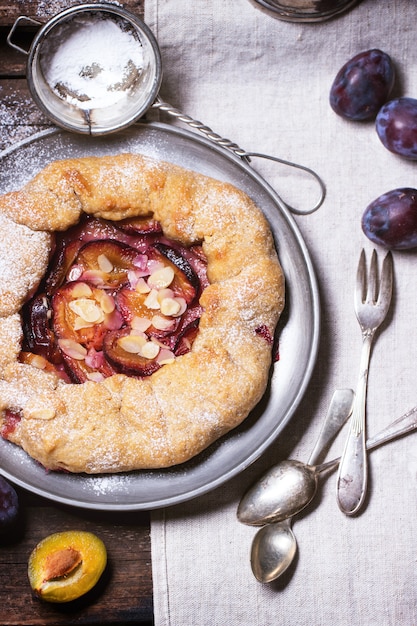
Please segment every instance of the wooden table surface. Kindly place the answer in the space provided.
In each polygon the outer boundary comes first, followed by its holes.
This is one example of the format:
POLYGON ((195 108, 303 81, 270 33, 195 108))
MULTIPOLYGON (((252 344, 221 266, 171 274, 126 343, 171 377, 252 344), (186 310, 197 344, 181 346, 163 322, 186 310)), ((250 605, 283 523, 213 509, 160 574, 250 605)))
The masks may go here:
MULTIPOLYGON (((0 538, 0 625, 5 626, 86 624, 152 624, 153 617, 149 513, 144 512, 123 513, 91 511, 59 505, 18 488, 20 503, 20 519, 12 533, 0 538), (27 578, 27 563, 29 555, 36 543, 49 534, 68 529, 90 530, 102 538, 108 551, 108 566, 98 585, 83 598, 68 604, 57 605, 44 603, 33 597, 27 578)), ((10 1, 0 0, 0 151, 50 125, 32 100, 26 81, 26 56, 7 45, 7 36, 17 17, 24 15, 43 23, 68 6, 81 3, 62 0, 26 0, 10 1)), ((27 50, 35 31, 18 28, 19 45, 27 50)), ((143 19, 143 0, 129 0, 122 5, 143 19)))

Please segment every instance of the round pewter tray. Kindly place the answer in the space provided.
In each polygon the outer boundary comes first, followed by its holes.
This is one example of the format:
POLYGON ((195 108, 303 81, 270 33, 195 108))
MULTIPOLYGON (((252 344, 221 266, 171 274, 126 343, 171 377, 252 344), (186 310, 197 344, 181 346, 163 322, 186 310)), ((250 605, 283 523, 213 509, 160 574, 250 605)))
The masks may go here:
POLYGON ((271 226, 286 279, 286 306, 279 325, 279 361, 274 364, 269 388, 261 402, 241 425, 189 462, 169 469, 94 476, 53 472, 48 472, 18 447, 4 440, 0 440, 0 472, 7 478, 30 491, 58 502, 95 510, 146 510, 179 503, 212 490, 239 473, 255 461, 283 430, 299 404, 310 379, 317 355, 319 332, 319 301, 316 280, 307 249, 291 215, 270 186, 245 162, 231 152, 215 145, 207 139, 177 127, 156 123, 139 123, 120 133, 104 137, 86 137, 52 129, 20 143, 0 154, 1 175, 0 193, 19 188, 48 163, 58 159, 85 156, 135 152, 171 162, 233 184, 248 194, 264 212, 271 226))

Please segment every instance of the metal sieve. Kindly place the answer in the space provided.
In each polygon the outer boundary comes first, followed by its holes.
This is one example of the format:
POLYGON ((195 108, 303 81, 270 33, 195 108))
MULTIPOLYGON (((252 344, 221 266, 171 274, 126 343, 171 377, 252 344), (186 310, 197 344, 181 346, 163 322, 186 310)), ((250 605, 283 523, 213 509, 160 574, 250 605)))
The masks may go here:
POLYGON ((44 25, 23 15, 17 19, 8 36, 8 44, 27 55, 27 78, 31 95, 41 110, 57 125, 71 131, 91 135, 101 135, 117 131, 130 125, 141 117, 155 101, 162 79, 162 64, 158 45, 151 31, 140 19, 118 6, 103 3, 73 6, 56 15, 44 25), (27 51, 11 41, 16 29, 23 21, 41 26, 27 51), (80 40, 96 55, 92 62, 88 57, 80 68, 74 68, 74 54, 84 54, 80 48, 80 40), (76 87, 67 79, 79 69, 78 82, 76 87), (113 76, 110 69, 116 67, 119 71, 117 77, 113 76), (55 80, 58 72, 63 76, 62 80, 55 80), (115 55, 120 55, 119 66, 115 61, 115 55))

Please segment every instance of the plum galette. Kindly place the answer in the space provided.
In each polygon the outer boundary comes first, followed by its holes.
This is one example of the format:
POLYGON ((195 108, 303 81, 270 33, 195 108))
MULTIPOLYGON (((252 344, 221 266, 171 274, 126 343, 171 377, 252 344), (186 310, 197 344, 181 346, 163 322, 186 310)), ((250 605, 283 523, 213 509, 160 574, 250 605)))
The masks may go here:
POLYGON ((243 421, 265 393, 270 370, 274 332, 284 304, 284 280, 268 222, 249 197, 231 185, 173 165, 134 153, 53 161, 21 189, 0 196, 0 420, 2 437, 20 446, 47 469, 73 472, 104 473, 167 467, 187 461, 243 421))

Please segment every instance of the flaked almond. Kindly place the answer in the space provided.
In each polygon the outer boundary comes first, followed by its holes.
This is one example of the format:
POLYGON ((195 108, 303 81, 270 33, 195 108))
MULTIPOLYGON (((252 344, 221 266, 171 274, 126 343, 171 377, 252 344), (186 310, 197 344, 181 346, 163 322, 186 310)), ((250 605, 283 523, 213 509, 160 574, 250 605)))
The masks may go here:
POLYGON ((113 270, 114 267, 112 263, 105 254, 101 254, 97 257, 97 261, 99 268, 102 272, 109 273, 113 270))
POLYGON ((54 552, 48 555, 45 560, 44 573, 44 582, 50 581, 65 577, 72 573, 80 564, 82 561, 82 557, 80 552, 71 547, 69 547, 54 552))
POLYGON ((143 294, 149 293, 151 291, 151 287, 148 284, 144 279, 145 278, 142 277, 138 278, 135 286, 135 290, 140 293, 143 294))
POLYGON ((181 309, 181 305, 178 298, 164 298, 161 303, 160 308, 161 306, 161 314, 168 316, 177 316, 181 309))
POLYGON ((115 330, 119 329, 123 326, 124 320, 122 314, 115 308, 112 313, 106 314, 104 321, 104 327, 109 330, 115 330))
POLYGON ((26 358, 25 362, 26 362, 35 367, 38 369, 42 370, 46 368, 48 364, 48 361, 43 357, 39 355, 32 353, 27 353, 28 355, 26 358))
POLYGON ((77 282, 72 288, 71 294, 74 299, 80 298, 84 297, 87 298, 92 296, 92 291, 89 285, 83 282, 77 282))
POLYGON ((152 289, 146 299, 144 303, 147 308, 154 310, 158 310, 160 309, 160 305, 158 301, 158 292, 156 289, 152 289))
POLYGON ((99 270, 86 270, 82 275, 83 279, 87 280, 97 287, 106 287, 106 281, 107 277, 105 273, 99 270))
POLYGON ((148 339, 148 337, 145 332, 135 328, 131 327, 130 334, 130 336, 139 336, 143 338, 146 342, 148 339))
POLYGON ((131 334, 130 335, 124 336, 118 339, 118 345, 125 351, 133 354, 137 354, 141 353, 141 348, 142 350, 143 345, 147 343, 147 338, 140 334, 137 335, 131 334))
POLYGON ((174 326, 175 322, 172 320, 162 316, 163 315, 154 315, 152 318, 152 325, 155 329, 164 331, 170 329, 174 326))
POLYGON ((156 338, 157 337, 152 336, 150 339, 150 341, 156 344, 159 348, 164 349, 166 348, 166 346, 163 342, 156 338))
POLYGON ((87 354, 86 348, 79 343, 71 339, 60 338, 58 341, 58 345, 61 350, 68 356, 77 360, 84 360, 87 354))
POLYGON ((148 279, 148 283, 152 288, 159 289, 165 288, 169 286, 172 282, 174 278, 175 274, 173 268, 169 266, 165 266, 152 272, 148 279))
POLYGON ((42 420, 43 421, 48 421, 54 418, 56 414, 56 409, 49 407, 35 407, 27 409, 26 413, 26 417, 30 419, 42 420))
POLYGON ((147 263, 147 268, 149 275, 161 269, 165 269, 163 268, 167 266, 161 261, 150 259, 149 259, 147 263))
POLYGON ((81 317, 77 316, 74 321, 73 325, 73 329, 76 331, 87 328, 91 328, 96 324, 93 322, 88 322, 81 317))
POLYGON ((87 298, 78 298, 69 302, 69 307, 76 315, 80 317, 87 322, 97 323, 101 323, 104 319, 104 314, 102 309, 95 300, 87 298))
POLYGON ((139 278, 137 274, 134 270, 128 270, 127 275, 128 280, 132 289, 135 289, 137 283, 139 278))
POLYGON ((99 291, 97 295, 98 300, 103 313, 107 315, 111 313, 115 310, 115 300, 111 295, 104 291, 99 291))
POLYGON ((171 351, 165 348, 161 349, 158 355, 156 360, 160 365, 164 365, 170 363, 172 363, 175 359, 175 354, 171 351))
POLYGON ((105 377, 104 376, 102 373, 98 372, 90 372, 86 375, 88 380, 99 383, 103 381, 105 377))
POLYGON ((157 298, 160 305, 164 299, 169 298, 174 298, 175 296, 174 291, 169 288, 166 288, 158 290, 158 293, 157 298))
POLYGON ((144 332, 149 329, 152 323, 150 319, 142 317, 136 316, 134 316, 131 322, 131 326, 135 331, 144 332))
POLYGON ((178 313, 171 313, 172 317, 180 317, 187 309, 187 301, 183 298, 179 297, 174 299, 176 303, 177 301, 180 306, 178 313))
POLYGON ((150 360, 155 358, 158 354, 160 350, 159 346, 154 343, 155 342, 149 341, 148 341, 141 347, 140 354, 145 358, 150 359, 150 360))

